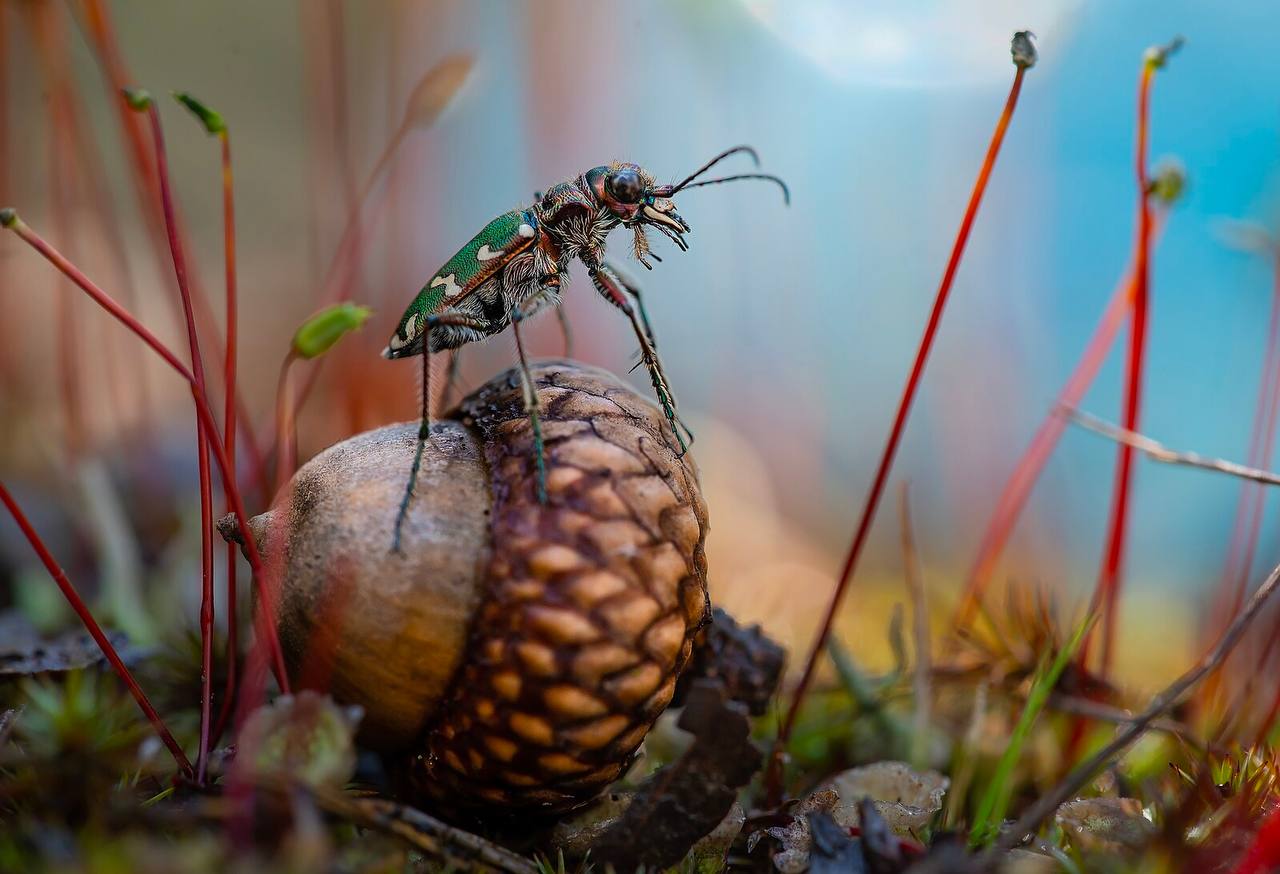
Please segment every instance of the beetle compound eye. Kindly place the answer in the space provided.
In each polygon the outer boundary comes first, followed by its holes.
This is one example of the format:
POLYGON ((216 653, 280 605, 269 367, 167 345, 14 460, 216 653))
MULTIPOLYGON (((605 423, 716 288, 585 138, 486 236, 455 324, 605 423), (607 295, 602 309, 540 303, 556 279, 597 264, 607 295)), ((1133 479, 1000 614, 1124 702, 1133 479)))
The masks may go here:
POLYGON ((609 175, 606 180, 606 188, 611 197, 623 203, 638 203, 643 195, 644 186, 638 172, 632 169, 621 169, 609 175))

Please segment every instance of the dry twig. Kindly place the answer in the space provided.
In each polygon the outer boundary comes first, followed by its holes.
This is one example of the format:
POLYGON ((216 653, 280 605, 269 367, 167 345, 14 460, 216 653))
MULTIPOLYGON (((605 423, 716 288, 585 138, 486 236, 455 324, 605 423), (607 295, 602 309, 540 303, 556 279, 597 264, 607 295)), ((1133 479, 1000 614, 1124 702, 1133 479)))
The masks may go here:
MULTIPOLYGON (((536 874, 538 869, 531 861, 479 836, 448 825, 417 809, 385 799, 373 797, 359 798, 339 790, 319 787, 303 787, 294 783, 293 788, 303 788, 320 809, 331 815, 399 838, 434 860, 457 863, 476 863, 504 874, 536 874)), ((262 787, 282 790, 284 785, 262 787)))
POLYGON ((1271 472, 1250 467, 1226 460, 1207 458, 1196 453, 1175 451, 1146 436, 1111 423, 1074 408, 1064 407, 1064 411, 1075 424, 1114 441, 1134 448, 1156 461, 1177 465, 1194 467, 1226 474, 1269 485, 1280 485, 1280 475, 1271 472))

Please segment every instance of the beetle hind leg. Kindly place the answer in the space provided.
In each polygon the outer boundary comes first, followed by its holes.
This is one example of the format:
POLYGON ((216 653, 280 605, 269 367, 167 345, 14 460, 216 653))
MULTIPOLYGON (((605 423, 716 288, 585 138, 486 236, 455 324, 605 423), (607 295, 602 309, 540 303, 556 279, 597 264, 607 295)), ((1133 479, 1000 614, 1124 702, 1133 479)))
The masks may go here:
POLYGON ((403 555, 401 543, 402 529, 416 486, 426 445, 430 435, 430 364, 429 337, 424 335, 421 354, 422 360, 422 378, 421 417, 415 453, 408 481, 398 509, 393 531, 392 552, 403 555))
POLYGON ((525 411, 529 418, 532 432, 534 461, 536 468, 536 491, 538 502, 545 505, 547 501, 545 450, 539 411, 540 407, 535 384, 530 370, 520 330, 521 323, 528 315, 518 307, 512 311, 511 324, 516 343, 520 368, 525 411))
POLYGON ((441 326, 450 326, 481 332, 485 326, 480 320, 466 314, 454 312, 444 312, 426 317, 421 337, 422 377, 421 418, 415 453, 405 491, 398 509, 393 531, 392 552, 403 555, 402 542, 402 530, 415 490, 427 443, 430 438, 430 418, 431 378, 430 355, 432 329, 441 326))
POLYGON ((454 394, 460 392, 462 379, 461 368, 461 347, 452 349, 444 387, 441 399, 441 404, 444 409, 449 409, 453 399, 454 394))

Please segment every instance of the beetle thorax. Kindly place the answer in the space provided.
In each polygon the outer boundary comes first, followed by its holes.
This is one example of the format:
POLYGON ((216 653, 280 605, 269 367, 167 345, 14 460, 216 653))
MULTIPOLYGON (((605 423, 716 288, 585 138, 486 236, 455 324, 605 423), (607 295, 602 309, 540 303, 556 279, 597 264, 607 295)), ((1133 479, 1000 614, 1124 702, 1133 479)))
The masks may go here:
POLYGON ((562 267, 578 257, 589 262, 598 259, 604 248, 608 234, 621 223, 610 210, 598 203, 590 191, 580 181, 560 183, 548 190, 534 208, 538 215, 541 229, 553 239, 560 254, 560 262, 562 267))

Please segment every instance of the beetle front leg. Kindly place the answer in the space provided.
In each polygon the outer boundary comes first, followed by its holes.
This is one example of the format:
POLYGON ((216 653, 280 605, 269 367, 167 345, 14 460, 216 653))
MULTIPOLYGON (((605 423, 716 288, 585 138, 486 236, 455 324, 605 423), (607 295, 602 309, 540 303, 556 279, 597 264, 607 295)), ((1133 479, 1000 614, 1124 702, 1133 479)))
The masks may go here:
POLYGON ((520 307, 516 307, 511 313, 511 324, 516 343, 521 373, 525 412, 529 416, 533 438, 533 448, 537 474, 536 483, 537 498, 540 504, 547 504, 545 449, 539 412, 540 404, 528 362, 520 330, 520 324, 527 316, 520 307))
POLYGON ((682 457, 689 449, 680 429, 688 433, 692 441, 692 435, 680 419, 676 410, 674 397, 669 388, 663 367, 646 328, 637 317, 636 310, 631 305, 623 291, 624 285, 609 268, 603 266, 599 268, 589 266, 589 274, 598 291, 629 318, 641 349, 642 359, 650 375, 653 387, 679 445, 678 457, 682 457))
POLYGON ((481 330, 485 327, 479 320, 459 313, 443 313, 426 317, 422 340, 422 376, 421 417, 415 453, 405 491, 398 509, 393 533, 392 552, 403 555, 401 544, 403 526, 415 489, 426 445, 430 435, 430 389, 431 373, 430 360, 431 330, 440 325, 452 325, 481 330))
POLYGON ((645 308, 640 288, 611 262, 605 261, 602 266, 635 301, 643 327, 652 347, 656 352, 658 345, 652 327, 645 308))
MULTIPOLYGON (((655 353, 655 361, 668 391, 671 395, 672 405, 678 412, 678 401, 675 397, 660 360, 657 356, 658 344, 645 308, 641 291, 637 284, 620 271, 610 262, 605 261, 603 266, 621 286, 635 301, 639 316, 650 345, 655 353)), ((677 412, 676 421, 687 436, 690 444, 696 439, 694 434, 677 412)))

